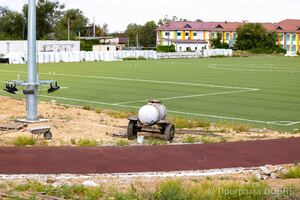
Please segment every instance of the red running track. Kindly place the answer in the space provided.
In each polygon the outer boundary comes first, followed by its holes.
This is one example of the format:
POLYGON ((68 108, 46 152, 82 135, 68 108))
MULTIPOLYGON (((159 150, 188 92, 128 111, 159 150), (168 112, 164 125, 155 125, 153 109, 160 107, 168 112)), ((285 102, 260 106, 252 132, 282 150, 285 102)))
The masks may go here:
POLYGON ((244 167, 253 167, 262 166, 268 164, 274 165, 281 164, 288 164, 300 161, 300 138, 293 138, 291 139, 273 140, 249 142, 241 142, 227 143, 209 144, 153 146, 115 147, 87 148, 0 148, 0 174, 62 174, 121 173, 146 172, 159 172, 214 169, 244 167))

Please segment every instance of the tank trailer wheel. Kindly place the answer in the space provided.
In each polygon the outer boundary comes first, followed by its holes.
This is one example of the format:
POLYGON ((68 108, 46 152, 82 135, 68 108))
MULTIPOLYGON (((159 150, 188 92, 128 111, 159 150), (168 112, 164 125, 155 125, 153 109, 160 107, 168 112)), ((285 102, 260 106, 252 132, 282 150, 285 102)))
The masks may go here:
POLYGON ((51 131, 46 131, 44 134, 44 139, 49 140, 53 139, 52 138, 52 134, 51 131))
POLYGON ((133 140, 133 139, 137 138, 137 134, 138 130, 137 126, 137 122, 135 121, 130 120, 128 125, 127 132, 127 137, 129 140, 133 140))
POLYGON ((165 140, 171 142, 173 141, 175 133, 175 128, 173 124, 168 124, 165 129, 165 140))
POLYGON ((163 134, 164 134, 166 129, 166 125, 165 124, 161 124, 159 125, 160 133, 163 134))

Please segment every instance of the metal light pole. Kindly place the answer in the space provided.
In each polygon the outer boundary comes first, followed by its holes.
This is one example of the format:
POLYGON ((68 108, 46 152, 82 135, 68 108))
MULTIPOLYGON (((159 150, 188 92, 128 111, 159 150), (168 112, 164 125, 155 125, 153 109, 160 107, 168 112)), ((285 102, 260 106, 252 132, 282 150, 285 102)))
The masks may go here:
POLYGON ((29 0, 28 5, 28 84, 27 89, 31 91, 34 91, 33 94, 26 94, 27 117, 28 122, 29 121, 34 121, 38 120, 37 107, 37 86, 38 88, 37 81, 38 83, 37 77, 36 56, 36 1, 34 0, 29 0))
POLYGON ((14 94, 18 91, 17 86, 27 87, 23 92, 24 95, 26 95, 26 105, 27 115, 26 119, 21 119, 17 121, 32 123, 42 121, 38 118, 37 101, 37 96, 38 86, 43 85, 50 85, 48 90, 48 94, 56 91, 60 88, 55 80, 50 80, 40 81, 38 77, 36 61, 37 56, 36 39, 36 0, 28 0, 28 81, 19 80, 15 80, 7 81, 6 86, 4 90, 10 94, 14 94))
POLYGON ((70 39, 70 18, 68 18, 68 42, 70 39))
POLYGON ((96 35, 96 29, 95 20, 95 16, 93 19, 93 36, 95 39, 96 35))

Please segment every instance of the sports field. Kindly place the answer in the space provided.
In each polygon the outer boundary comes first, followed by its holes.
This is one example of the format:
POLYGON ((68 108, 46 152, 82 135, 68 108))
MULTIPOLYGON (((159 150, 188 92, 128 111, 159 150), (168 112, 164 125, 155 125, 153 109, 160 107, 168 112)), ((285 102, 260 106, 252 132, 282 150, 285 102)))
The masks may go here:
MULTIPOLYGON (((54 99, 58 102, 66 104, 83 105, 90 105, 96 107, 118 109, 136 110, 140 106, 144 104, 147 99, 161 99, 167 107, 170 114, 190 118, 198 118, 213 121, 222 121, 247 124, 259 127, 265 127, 277 130, 291 131, 300 127, 300 58, 270 57, 235 58, 180 59, 139 61, 107 62, 43 64, 39 66, 40 79, 57 79, 62 89, 54 94, 47 94, 44 87, 40 94, 40 100, 49 100, 54 99)), ((26 66, 8 65, 0 65, 0 80, 4 88, 6 80, 16 79, 18 71, 21 75, 21 79, 26 79, 26 66)), ((9 95, 2 91, 0 95, 9 95)))

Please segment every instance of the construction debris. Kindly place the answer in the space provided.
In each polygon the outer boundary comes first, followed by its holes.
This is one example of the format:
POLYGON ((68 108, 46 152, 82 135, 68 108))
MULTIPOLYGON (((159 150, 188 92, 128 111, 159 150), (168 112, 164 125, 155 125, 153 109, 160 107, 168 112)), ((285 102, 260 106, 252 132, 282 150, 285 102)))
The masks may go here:
POLYGON ((26 125, 28 124, 23 123, 15 122, 11 123, 2 125, 0 125, 0 130, 3 131, 18 131, 23 129, 28 126, 26 125))

